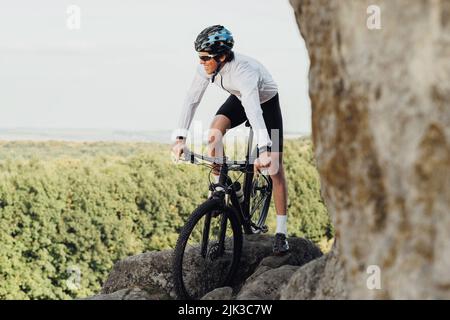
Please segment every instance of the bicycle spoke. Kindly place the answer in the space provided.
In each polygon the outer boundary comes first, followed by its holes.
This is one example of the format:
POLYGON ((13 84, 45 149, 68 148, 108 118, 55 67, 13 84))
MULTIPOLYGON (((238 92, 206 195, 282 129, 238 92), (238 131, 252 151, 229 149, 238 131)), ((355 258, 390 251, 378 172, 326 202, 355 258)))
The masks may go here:
POLYGON ((268 213, 271 196, 271 182, 270 177, 268 178, 261 175, 258 175, 252 183, 252 189, 250 195, 251 195, 249 212, 252 222, 257 228, 253 231, 257 233, 261 232, 259 228, 263 227, 268 213))

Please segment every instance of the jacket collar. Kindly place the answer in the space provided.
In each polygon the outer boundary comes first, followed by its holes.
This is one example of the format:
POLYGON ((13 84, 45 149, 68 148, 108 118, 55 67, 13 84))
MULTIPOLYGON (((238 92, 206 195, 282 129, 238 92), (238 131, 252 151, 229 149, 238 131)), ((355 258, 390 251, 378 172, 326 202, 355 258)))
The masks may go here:
POLYGON ((229 61, 224 64, 219 72, 219 74, 223 75, 223 74, 227 73, 230 69, 230 63, 233 61, 229 61))

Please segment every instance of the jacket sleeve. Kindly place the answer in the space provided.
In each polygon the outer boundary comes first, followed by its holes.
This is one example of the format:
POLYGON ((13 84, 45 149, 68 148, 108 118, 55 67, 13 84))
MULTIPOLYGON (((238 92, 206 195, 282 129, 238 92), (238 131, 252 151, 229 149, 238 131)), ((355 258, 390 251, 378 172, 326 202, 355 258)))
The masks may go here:
POLYGON ((209 83, 209 79, 203 75, 199 69, 197 69, 195 75, 188 92, 185 98, 180 116, 178 121, 178 125, 176 129, 173 134, 173 138, 180 136, 186 137, 193 118, 195 114, 197 108, 209 83))
POLYGON ((268 133, 264 119, 259 96, 259 90, 258 86, 259 80, 259 73, 248 66, 243 66, 237 70, 236 78, 237 77, 236 83, 241 95, 241 100, 247 117, 254 132, 255 140, 259 148, 266 146, 272 147, 272 142, 268 133))

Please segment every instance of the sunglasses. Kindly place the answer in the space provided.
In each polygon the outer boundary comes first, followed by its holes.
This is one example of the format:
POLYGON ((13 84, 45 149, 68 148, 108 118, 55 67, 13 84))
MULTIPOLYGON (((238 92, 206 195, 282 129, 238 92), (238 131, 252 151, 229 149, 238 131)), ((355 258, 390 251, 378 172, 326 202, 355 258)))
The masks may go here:
POLYGON ((210 60, 216 56, 217 55, 201 55, 203 56, 199 56, 199 59, 206 62, 210 60))

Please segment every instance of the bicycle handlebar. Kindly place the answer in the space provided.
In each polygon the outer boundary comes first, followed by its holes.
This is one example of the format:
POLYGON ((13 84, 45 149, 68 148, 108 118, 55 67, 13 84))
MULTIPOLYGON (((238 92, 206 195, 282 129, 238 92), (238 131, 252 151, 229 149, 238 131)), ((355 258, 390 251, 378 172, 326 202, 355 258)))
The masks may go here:
POLYGON ((185 161, 190 162, 194 164, 198 164, 200 162, 197 160, 202 160, 208 162, 221 165, 225 164, 228 166, 232 166, 236 165, 240 166, 245 165, 248 163, 253 163, 256 158, 254 157, 249 157, 248 162, 245 160, 239 160, 241 161, 233 160, 228 160, 227 156, 219 157, 211 157, 204 155, 191 152, 186 146, 183 150, 184 159, 181 160, 185 161))

